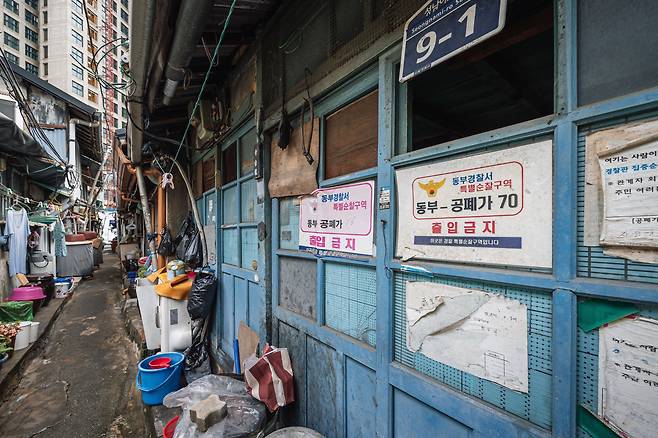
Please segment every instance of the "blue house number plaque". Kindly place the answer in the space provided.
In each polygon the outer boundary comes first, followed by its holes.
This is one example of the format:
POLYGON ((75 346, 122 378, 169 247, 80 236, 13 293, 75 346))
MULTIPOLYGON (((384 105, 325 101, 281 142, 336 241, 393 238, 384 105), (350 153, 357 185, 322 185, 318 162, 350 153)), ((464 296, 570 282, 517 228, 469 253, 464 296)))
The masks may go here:
POLYGON ((405 25, 400 74, 400 81, 403 82, 427 70, 494 35, 501 31, 505 25, 506 7, 507 0, 430 0, 416 14, 409 19, 405 25))

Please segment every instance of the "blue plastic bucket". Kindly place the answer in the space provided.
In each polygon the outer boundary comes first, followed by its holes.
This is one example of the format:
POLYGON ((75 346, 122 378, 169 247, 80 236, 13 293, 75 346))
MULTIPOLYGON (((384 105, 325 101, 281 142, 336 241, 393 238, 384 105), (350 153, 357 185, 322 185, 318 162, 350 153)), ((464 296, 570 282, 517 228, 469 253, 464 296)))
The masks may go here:
POLYGON ((141 361, 138 366, 138 372, 136 378, 136 387, 141 391, 143 403, 150 406, 162 404, 164 397, 170 393, 180 389, 180 381, 183 368, 183 362, 185 357, 182 353, 174 352, 168 353, 159 353, 149 357, 141 361), (150 361, 161 357, 166 357, 171 360, 171 364, 169 368, 155 369, 148 368, 150 361))

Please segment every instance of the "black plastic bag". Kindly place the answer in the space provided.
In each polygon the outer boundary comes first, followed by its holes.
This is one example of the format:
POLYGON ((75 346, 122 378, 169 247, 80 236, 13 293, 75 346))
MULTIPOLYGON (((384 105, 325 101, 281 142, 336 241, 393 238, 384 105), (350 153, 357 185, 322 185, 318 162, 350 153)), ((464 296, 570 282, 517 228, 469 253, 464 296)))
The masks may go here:
POLYGON ((184 261, 186 253, 187 248, 189 245, 189 241, 190 243, 191 236, 187 234, 183 234, 180 238, 176 248, 176 257, 178 260, 182 260, 184 261))
POLYGON ((157 249, 158 254, 166 257, 171 256, 176 254, 176 246, 173 241, 171 234, 168 228, 164 227, 162 231, 161 238, 159 245, 157 249))
POLYGON ((199 232, 195 230, 195 231, 191 236, 186 248, 183 260, 187 265, 194 269, 202 266, 203 262, 203 250, 201 241, 201 237, 199 232))
POLYGON ((200 271, 196 276, 193 282, 192 288, 188 296, 188 300, 187 309, 190 316, 193 320, 199 319, 203 319, 210 315, 213 305, 216 293, 217 281, 214 273, 206 271, 200 271))

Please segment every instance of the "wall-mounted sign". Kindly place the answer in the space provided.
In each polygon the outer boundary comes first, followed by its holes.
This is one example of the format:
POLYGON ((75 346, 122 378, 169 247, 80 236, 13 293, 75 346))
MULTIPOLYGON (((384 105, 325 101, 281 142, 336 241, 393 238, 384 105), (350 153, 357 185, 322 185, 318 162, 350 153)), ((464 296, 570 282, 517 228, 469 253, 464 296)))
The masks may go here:
POLYGON ((547 268, 552 267, 552 140, 417 167, 400 169, 396 173, 398 193, 398 221, 397 256, 406 259, 412 257, 429 260, 547 268))
POLYGON ((369 181, 326 189, 320 189, 302 199, 300 207, 299 234, 299 250, 311 251, 319 255, 338 255, 342 253, 364 255, 373 255, 373 245, 374 227, 373 223, 374 181, 369 181))
POLYGON ((506 7, 507 0, 430 0, 413 16, 406 23, 404 33, 400 74, 400 81, 403 82, 422 72, 500 32, 505 25, 506 7))

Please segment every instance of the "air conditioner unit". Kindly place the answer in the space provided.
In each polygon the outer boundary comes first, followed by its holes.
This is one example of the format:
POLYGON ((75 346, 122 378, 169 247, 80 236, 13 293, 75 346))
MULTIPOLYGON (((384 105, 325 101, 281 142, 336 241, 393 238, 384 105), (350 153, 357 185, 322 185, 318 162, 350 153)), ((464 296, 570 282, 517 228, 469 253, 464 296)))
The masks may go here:
POLYGON ((194 107, 194 102, 190 102, 188 112, 191 116, 191 124, 196 130, 196 134, 200 144, 212 139, 215 130, 218 123, 218 114, 214 114, 213 103, 207 100, 204 100, 200 102, 196 112, 192 114, 194 107))

